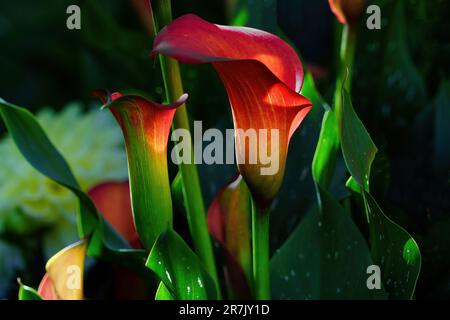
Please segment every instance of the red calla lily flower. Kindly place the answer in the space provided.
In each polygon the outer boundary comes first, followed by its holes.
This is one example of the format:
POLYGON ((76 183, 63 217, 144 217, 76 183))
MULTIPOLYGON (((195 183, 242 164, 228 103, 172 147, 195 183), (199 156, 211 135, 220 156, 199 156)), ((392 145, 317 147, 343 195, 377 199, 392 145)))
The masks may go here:
POLYGON ((90 189, 88 193, 98 210, 118 233, 135 248, 139 248, 139 239, 134 225, 131 204, 129 183, 128 181, 120 182, 111 181, 99 184, 90 189))
POLYGON ((216 195, 208 210, 207 219, 209 231, 214 238, 220 245, 224 261, 224 271, 230 291, 231 298, 244 299, 249 299, 251 295, 249 283, 251 283, 252 275, 251 252, 251 239, 250 235, 251 229, 250 222, 251 204, 250 193, 241 176, 237 175, 216 195))
MULTIPOLYGON (((129 182, 116 182, 112 181, 102 183, 93 187, 88 192, 96 207, 117 232, 135 248, 139 248, 140 246, 138 235, 134 226, 132 212, 130 196, 129 182)), ((43 300, 59 300, 76 298, 77 299, 82 299, 82 294, 77 296, 72 295, 67 291, 58 294, 54 284, 59 282, 66 274, 64 266, 75 263, 79 264, 83 261, 86 248, 86 242, 82 240, 79 244, 73 245, 64 249, 50 259, 46 267, 47 271, 40 283, 37 291, 43 300)), ((142 289, 142 284, 136 276, 125 269, 115 269, 120 272, 120 277, 125 277, 128 282, 129 287, 131 282, 134 288, 142 289)), ((124 293, 118 290, 117 294, 122 296, 128 298, 124 293)))
POLYGON ((340 23, 349 25, 353 26, 357 24, 365 6, 367 1, 365 0, 328 0, 331 9, 333 13, 336 17, 340 23))
POLYGON ((187 94, 181 96, 177 102, 167 105, 158 104, 136 95, 128 95, 122 96, 119 92, 109 95, 103 92, 97 91, 93 94, 99 96, 116 119, 122 130, 126 144, 133 214, 136 228, 141 242, 145 248, 150 249, 159 235, 172 225, 172 205, 167 164, 167 146, 169 133, 176 108, 186 102, 187 94))
MULTIPOLYGON (((129 181, 118 182, 114 181, 109 181, 97 185, 90 189, 88 193, 98 210, 111 225, 133 248, 137 249, 142 248, 137 232, 134 225, 130 195, 129 181)), ((147 294, 145 282, 131 270, 120 266, 114 266, 113 271, 114 275, 113 282, 115 290, 115 298, 120 299, 145 299, 147 294)))
POLYGON ((166 55, 186 63, 212 63, 219 74, 227 91, 232 109, 235 130, 236 153, 239 170, 248 185, 253 197, 261 208, 267 207, 278 192, 283 178, 289 142, 291 137, 311 108, 311 101, 299 94, 303 81, 303 70, 302 65, 294 50, 286 43, 276 36, 266 32, 250 28, 223 26, 212 24, 194 15, 186 15, 175 20, 163 29, 155 38, 153 52, 166 55), (258 148, 265 145, 270 151, 273 146, 275 151, 269 156, 277 156, 277 171, 271 174, 263 173, 266 164, 260 153, 250 149, 246 135, 241 133, 250 129, 256 130, 265 129, 267 133, 266 137, 256 136, 258 148), (278 137, 273 133, 272 129, 278 129, 278 137), (256 156, 256 161, 251 160, 256 156))

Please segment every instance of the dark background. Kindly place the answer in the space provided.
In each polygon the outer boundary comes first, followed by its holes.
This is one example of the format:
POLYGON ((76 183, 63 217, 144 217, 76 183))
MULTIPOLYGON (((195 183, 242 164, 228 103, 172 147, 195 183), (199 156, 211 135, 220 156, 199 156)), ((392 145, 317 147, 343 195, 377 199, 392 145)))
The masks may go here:
MULTIPOLYGON (((417 298, 450 298, 450 143, 450 58, 450 2, 443 0, 401 0, 401 7, 394 4, 398 1, 373 1, 382 7, 382 29, 373 31, 366 29, 362 20, 359 30, 352 95, 355 108, 379 150, 373 172, 377 182, 373 187, 374 194, 387 214, 411 233, 418 242, 423 256, 423 265, 416 293, 417 298)), ((51 0, 31 1, 20 0, 0 2, 0 98, 35 111, 45 105, 59 109, 71 100, 92 101, 91 92, 98 87, 112 90, 135 89, 145 91, 158 101, 162 100, 162 86, 158 64, 148 56, 153 43, 131 2, 120 0, 51 0), (82 30, 66 29, 66 7, 75 3, 81 7, 82 30)), ((335 75, 336 57, 340 27, 331 13, 326 0, 279 0, 256 3, 249 1, 247 24, 283 35, 295 45, 307 66, 315 72, 317 85, 325 99, 331 104, 335 75)), ((291 143, 286 176, 280 196, 272 213, 271 238, 273 251, 280 246, 315 200, 315 193, 309 169, 321 122, 311 116, 291 143)), ((190 95, 188 108, 192 119, 204 121, 204 127, 232 128, 227 98, 221 82, 210 65, 194 66, 182 65, 185 89, 190 95)), ((242 2, 233 11, 226 0, 198 1, 173 1, 174 16, 194 13, 214 23, 229 24, 236 16, 242 2)), ((201 167, 202 184, 207 206, 217 191, 235 172, 232 166, 201 167)), ((343 164, 341 160, 333 193, 341 199, 349 195, 343 186, 346 177, 343 164)), ((5 132, 0 123, 0 134, 5 132)))

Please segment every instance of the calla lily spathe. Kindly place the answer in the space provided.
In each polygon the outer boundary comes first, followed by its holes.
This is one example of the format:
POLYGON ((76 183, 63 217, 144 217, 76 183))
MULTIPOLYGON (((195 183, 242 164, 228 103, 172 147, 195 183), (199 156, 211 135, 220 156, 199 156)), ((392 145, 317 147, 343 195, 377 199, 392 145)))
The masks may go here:
POLYGON ((73 244, 68 246, 57 253, 53 257, 49 259, 46 265, 46 273, 41 281, 38 290, 39 295, 45 300, 84 300, 83 285, 84 264, 88 243, 86 239, 83 239, 73 244))
MULTIPOLYGON (((154 42, 153 54, 157 53, 169 56, 185 63, 212 63, 219 74, 226 88, 232 109, 235 132, 251 130, 267 130, 267 144, 270 151, 273 143, 272 129, 278 130, 277 149, 278 170, 273 174, 263 175, 261 170, 264 166, 264 162, 258 152, 256 164, 249 160, 252 155, 244 134, 235 134, 236 152, 238 167, 258 205, 262 208, 268 207, 280 188, 284 174, 289 142, 291 137, 311 108, 311 101, 299 94, 303 83, 303 70, 302 65, 294 50, 286 43, 274 35, 257 29, 216 25, 203 20, 194 15, 185 15, 175 20, 158 34, 154 42)), ((263 145, 261 136, 257 136, 257 146, 263 145)))
POLYGON ((224 261, 224 271, 231 297, 239 299, 248 299, 251 297, 250 290, 250 285, 252 278, 251 245, 251 201, 249 191, 241 175, 237 175, 215 196, 208 210, 207 218, 209 231, 213 237, 220 245, 220 252, 224 261))
POLYGON ((164 231, 172 226, 172 204, 167 163, 167 144, 172 121, 177 107, 183 104, 187 100, 187 95, 182 95, 177 102, 167 105, 159 104, 135 95, 122 95, 118 92, 110 95, 97 91, 94 94, 100 97, 105 104, 103 108, 108 108, 116 119, 122 130, 126 145, 133 214, 135 225, 141 242, 146 249, 151 249, 157 237, 164 231))
POLYGON ((140 248, 139 238, 134 224, 132 210, 130 195, 129 181, 106 181, 95 186, 88 191, 88 194, 94 203, 97 209, 110 224, 133 248, 140 248))

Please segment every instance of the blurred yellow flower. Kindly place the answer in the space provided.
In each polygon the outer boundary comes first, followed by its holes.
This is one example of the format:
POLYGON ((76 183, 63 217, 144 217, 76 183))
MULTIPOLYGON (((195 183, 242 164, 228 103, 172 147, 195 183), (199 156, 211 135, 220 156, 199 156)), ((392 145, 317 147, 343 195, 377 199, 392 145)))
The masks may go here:
MULTIPOLYGON (((26 235, 44 227, 48 227, 44 235, 44 250, 46 255, 50 256, 66 245, 73 242, 77 239, 76 225, 76 199, 71 192, 48 179, 31 167, 20 153, 11 138, 7 137, 0 142, 0 233, 7 231, 22 235, 26 235)), ((98 106, 93 107, 91 111, 84 113, 81 103, 74 102, 69 104, 59 113, 46 108, 37 114, 37 118, 53 143, 62 154, 68 162, 84 191, 105 180, 122 180, 127 178, 127 167, 122 135, 120 130, 110 113, 100 111, 98 106)))

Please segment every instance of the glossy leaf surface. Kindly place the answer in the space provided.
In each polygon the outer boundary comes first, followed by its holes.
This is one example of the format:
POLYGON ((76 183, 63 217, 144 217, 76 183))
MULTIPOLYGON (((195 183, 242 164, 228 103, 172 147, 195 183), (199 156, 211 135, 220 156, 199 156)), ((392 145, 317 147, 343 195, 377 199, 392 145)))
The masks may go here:
POLYGON ((154 271, 164 284, 168 290, 176 299, 185 300, 203 300, 216 298, 216 290, 214 282, 201 263, 199 259, 179 235, 174 230, 168 230, 160 235, 152 249, 146 263, 147 267, 154 271))

